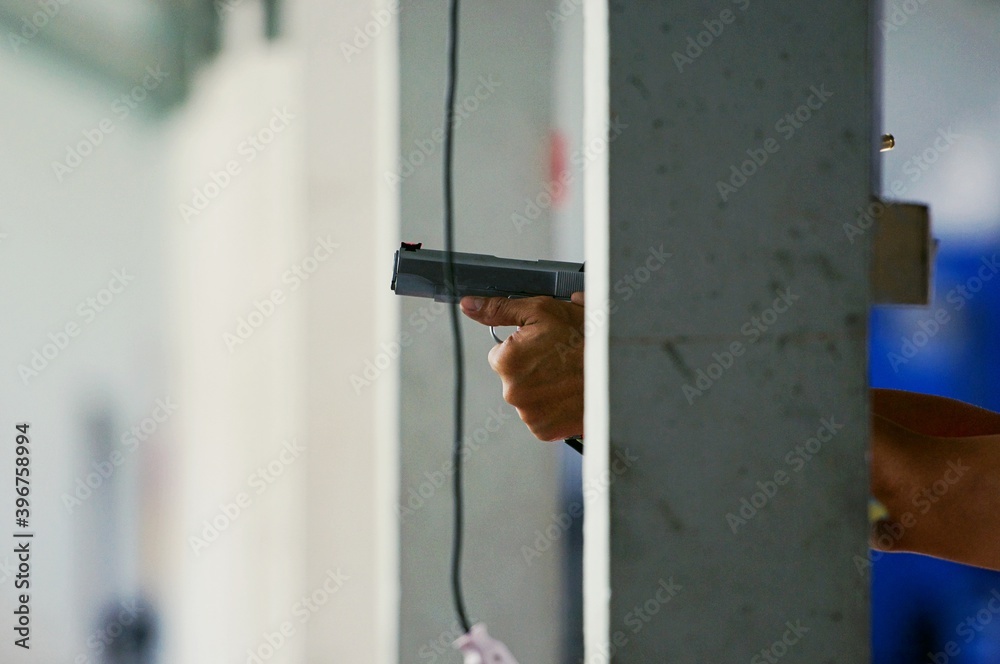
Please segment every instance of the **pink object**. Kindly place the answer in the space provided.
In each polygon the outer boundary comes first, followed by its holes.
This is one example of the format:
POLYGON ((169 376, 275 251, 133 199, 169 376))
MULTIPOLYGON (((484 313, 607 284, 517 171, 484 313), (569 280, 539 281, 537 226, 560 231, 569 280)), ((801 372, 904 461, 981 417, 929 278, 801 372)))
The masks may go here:
POLYGON ((553 208, 557 209, 561 207, 566 200, 571 176, 569 162, 567 154, 567 140, 563 133, 556 129, 550 131, 549 144, 549 184, 553 208))
POLYGON ((489 636, 485 624, 478 623, 472 627, 468 633, 461 636, 453 642, 453 646, 464 654, 464 664, 518 664, 518 662, 503 643, 489 636))

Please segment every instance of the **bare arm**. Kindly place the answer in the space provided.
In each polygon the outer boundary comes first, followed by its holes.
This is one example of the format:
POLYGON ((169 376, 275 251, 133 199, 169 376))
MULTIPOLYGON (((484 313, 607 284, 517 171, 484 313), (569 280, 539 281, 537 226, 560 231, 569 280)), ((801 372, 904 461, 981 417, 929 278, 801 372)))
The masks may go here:
POLYGON ((1000 415, 948 398, 891 390, 872 390, 873 431, 872 446, 872 493, 888 510, 889 518, 877 524, 872 535, 873 546, 882 550, 916 552, 978 566, 1000 569, 1000 415))

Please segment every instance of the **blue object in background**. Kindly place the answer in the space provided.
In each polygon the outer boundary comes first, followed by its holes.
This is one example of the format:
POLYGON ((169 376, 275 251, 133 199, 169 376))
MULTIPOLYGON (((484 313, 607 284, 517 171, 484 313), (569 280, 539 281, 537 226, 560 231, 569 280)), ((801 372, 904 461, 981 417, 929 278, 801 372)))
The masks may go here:
POLYGON ((877 664, 992 664, 1000 662, 1000 573, 913 554, 878 554, 872 572, 872 663, 877 664))
MULTIPOLYGON (((876 307, 871 315, 870 382, 872 386, 943 395, 1000 412, 1000 262, 1000 241, 964 245, 943 242, 936 257, 933 302, 929 307, 876 307)), ((872 571, 872 660, 874 664, 1000 664, 1000 573, 917 555, 875 553, 872 571)))

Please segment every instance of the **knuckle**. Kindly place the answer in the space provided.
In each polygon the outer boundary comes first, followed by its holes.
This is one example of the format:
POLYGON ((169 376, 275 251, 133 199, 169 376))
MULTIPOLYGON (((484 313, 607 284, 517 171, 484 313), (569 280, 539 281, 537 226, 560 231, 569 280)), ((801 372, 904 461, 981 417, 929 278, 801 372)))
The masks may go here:
POLYGON ((504 342, 492 347, 488 354, 488 360, 491 367, 494 371, 502 375, 505 373, 502 369, 508 360, 506 358, 507 354, 504 342))
POLYGON ((539 440, 547 442, 555 438, 552 427, 546 422, 540 422, 536 421, 531 424, 528 424, 529 431, 539 440))
POLYGON ((530 319, 538 317, 544 313, 544 302, 541 302, 547 298, 537 297, 532 297, 528 298, 523 298, 515 300, 510 300, 511 304, 511 312, 515 311, 519 312, 518 318, 530 319))
POLYGON ((502 380, 503 387, 502 392, 503 399, 509 404, 517 408, 520 416, 522 410, 518 407, 523 401, 523 394, 516 384, 508 380, 502 380))
MULTIPOLYGON (((492 350, 488 356, 488 360, 491 367, 495 372, 503 377, 508 373, 505 370, 506 361, 505 361, 503 352, 498 350, 492 350)), ((498 345, 495 349, 500 347, 498 345)))
POLYGON ((500 297, 488 297, 484 303, 482 312, 490 316, 496 316, 502 312, 507 302, 506 298, 500 297))
POLYGON ((553 298, 545 297, 536 297, 530 299, 530 304, 532 312, 539 315, 547 315, 553 313, 556 302, 553 298))
POLYGON ((521 406, 516 408, 519 417, 522 421, 533 434, 540 425, 536 412, 532 409, 521 406))
POLYGON ((537 403, 529 402, 516 405, 514 404, 520 418, 532 434, 537 438, 544 441, 552 439, 555 435, 553 424, 545 408, 537 403))
POLYGON ((537 423, 549 418, 552 405, 550 398, 533 379, 521 379, 515 378, 506 380, 510 388, 511 404, 520 409, 528 420, 537 423))
POLYGON ((489 356, 490 363, 495 372, 506 378, 516 375, 520 362, 517 350, 508 342, 506 341, 494 347, 489 356))
POLYGON ((487 358, 490 366, 495 372, 499 373, 497 366, 499 360, 498 358, 501 353, 497 350, 500 346, 494 346, 489 352, 487 358))

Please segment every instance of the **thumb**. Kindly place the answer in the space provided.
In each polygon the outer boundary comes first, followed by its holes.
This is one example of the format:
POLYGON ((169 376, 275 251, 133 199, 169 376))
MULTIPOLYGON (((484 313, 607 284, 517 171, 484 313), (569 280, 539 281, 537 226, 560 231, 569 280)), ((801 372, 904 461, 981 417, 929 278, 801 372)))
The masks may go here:
POLYGON ((460 304, 464 314, 481 324, 493 326, 522 326, 530 323, 535 318, 536 310, 531 300, 535 298, 510 299, 502 297, 491 297, 487 298, 467 296, 462 299, 460 304))

